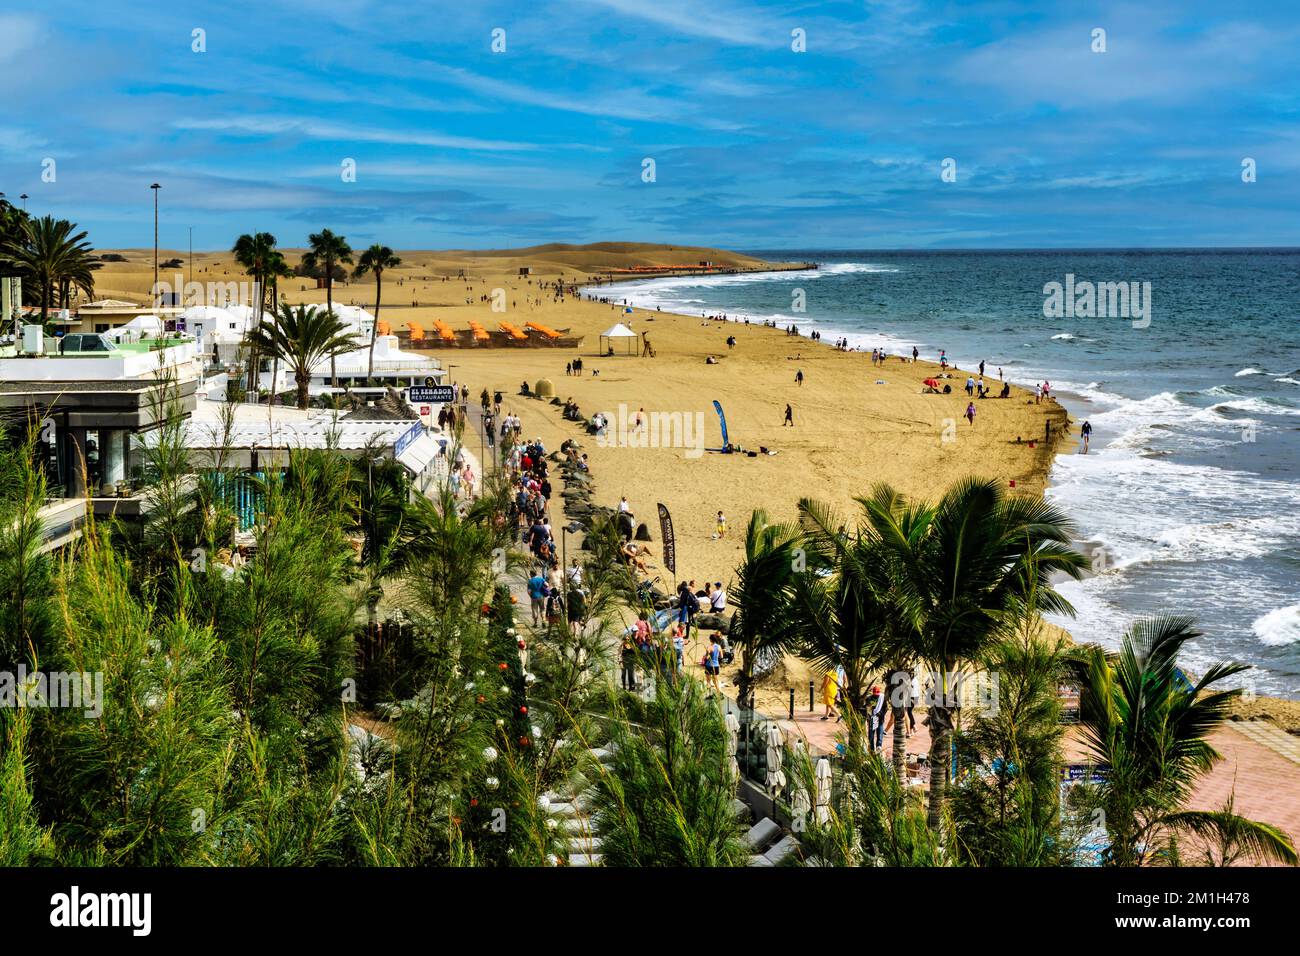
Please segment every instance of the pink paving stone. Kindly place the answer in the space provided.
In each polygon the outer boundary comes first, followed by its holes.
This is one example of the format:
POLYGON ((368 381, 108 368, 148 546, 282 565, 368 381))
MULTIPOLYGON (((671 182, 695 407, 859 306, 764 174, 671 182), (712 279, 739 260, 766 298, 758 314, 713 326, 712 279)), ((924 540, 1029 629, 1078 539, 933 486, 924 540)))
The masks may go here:
MULTIPOLYGON (((1229 724, 1212 734, 1211 743, 1223 758, 1199 782, 1189 803, 1189 809, 1214 810, 1222 808, 1235 788, 1235 812, 1248 818, 1269 823, 1280 828, 1294 839, 1300 839, 1300 765, 1238 732, 1229 724)), ((806 707, 802 710, 796 709, 795 720, 781 719, 779 723, 783 730, 803 737, 817 751, 833 750, 838 735, 846 733, 844 724, 820 720, 821 708, 809 714, 806 707)), ((1086 749, 1075 728, 1067 729, 1064 748, 1067 761, 1073 763, 1084 762, 1086 749)), ((929 748, 929 733, 921 721, 923 714, 917 711, 917 731, 907 741, 907 752, 926 753, 929 748)), ((885 733, 885 754, 892 753, 892 728, 885 733)))

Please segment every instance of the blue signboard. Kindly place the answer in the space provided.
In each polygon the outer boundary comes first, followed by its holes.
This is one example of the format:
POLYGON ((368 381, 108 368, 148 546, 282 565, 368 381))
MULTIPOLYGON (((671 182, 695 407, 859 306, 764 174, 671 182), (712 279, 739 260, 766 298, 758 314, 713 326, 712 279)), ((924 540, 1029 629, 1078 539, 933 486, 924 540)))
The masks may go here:
POLYGON ((398 438, 394 444, 394 457, 399 456, 416 440, 423 434, 423 426, 421 422, 416 422, 402 435, 398 438))
POLYGON ((436 385, 434 386, 413 386, 409 388, 408 402, 416 403, 449 403, 455 401, 455 387, 448 385, 436 385))

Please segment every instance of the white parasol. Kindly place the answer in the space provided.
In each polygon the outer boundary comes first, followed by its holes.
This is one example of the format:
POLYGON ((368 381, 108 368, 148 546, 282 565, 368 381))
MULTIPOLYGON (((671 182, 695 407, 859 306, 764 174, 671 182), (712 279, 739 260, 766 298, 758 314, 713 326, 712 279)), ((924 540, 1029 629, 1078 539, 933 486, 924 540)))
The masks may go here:
POLYGON ((825 823, 829 818, 829 808, 831 796, 831 786, 832 780, 830 764, 828 759, 824 757, 818 760, 815 771, 816 783, 816 792, 814 818, 818 823, 825 823))

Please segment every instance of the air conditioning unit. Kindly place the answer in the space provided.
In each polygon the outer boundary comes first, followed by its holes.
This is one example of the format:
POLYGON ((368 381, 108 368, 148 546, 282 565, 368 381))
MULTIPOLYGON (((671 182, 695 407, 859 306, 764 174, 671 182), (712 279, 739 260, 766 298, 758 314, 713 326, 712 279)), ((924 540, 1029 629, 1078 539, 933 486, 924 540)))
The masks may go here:
POLYGON ((23 352, 27 354, 40 355, 43 351, 43 326, 36 324, 25 324, 23 328, 23 352))

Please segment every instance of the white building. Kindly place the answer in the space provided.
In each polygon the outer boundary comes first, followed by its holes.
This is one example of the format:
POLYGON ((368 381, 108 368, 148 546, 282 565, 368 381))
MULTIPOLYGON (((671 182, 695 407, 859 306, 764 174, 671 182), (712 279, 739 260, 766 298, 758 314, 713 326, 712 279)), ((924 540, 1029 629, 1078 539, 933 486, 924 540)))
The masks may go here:
MULTIPOLYGON (((375 318, 364 308, 335 303, 334 310, 357 344, 357 350, 334 357, 333 361, 334 383, 331 382, 331 362, 327 358, 312 368, 309 395, 349 392, 362 395, 381 396, 390 388, 402 390, 414 385, 442 384, 446 376, 438 360, 429 356, 403 351, 396 335, 380 335, 375 338, 373 365, 370 358, 369 345, 375 318)), ((237 305, 225 307, 196 306, 186 310, 180 317, 199 343, 199 353, 211 356, 211 366, 233 370, 243 364, 245 338, 255 323, 255 313, 250 306, 237 305)), ((259 387, 281 394, 294 388, 293 372, 282 362, 278 363, 276 380, 272 382, 272 370, 277 364, 265 357, 260 364, 259 387)), ((262 317, 264 322, 271 321, 268 313, 262 317)))
POLYGON ((190 448, 194 467, 207 467, 220 453, 225 467, 243 470, 275 470, 288 466, 290 452, 296 449, 327 449, 353 458, 369 449, 399 462, 409 472, 416 487, 423 493, 448 472, 446 453, 449 438, 427 428, 418 419, 361 417, 323 409, 300 410, 292 407, 237 404, 229 432, 222 417, 222 402, 199 397, 194 414, 186 423, 186 445, 190 448))

